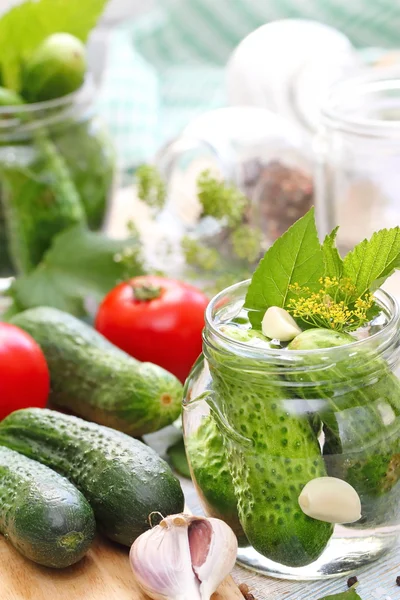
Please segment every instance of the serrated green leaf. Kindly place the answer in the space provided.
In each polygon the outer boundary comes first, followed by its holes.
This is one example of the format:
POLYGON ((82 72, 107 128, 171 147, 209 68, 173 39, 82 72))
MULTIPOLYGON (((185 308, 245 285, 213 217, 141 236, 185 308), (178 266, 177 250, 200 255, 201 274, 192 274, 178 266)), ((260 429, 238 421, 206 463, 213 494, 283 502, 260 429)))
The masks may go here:
MULTIPOLYGON (((90 314, 89 304, 96 305, 112 287, 125 277, 125 265, 115 260, 116 255, 122 252, 128 247, 139 246, 139 240, 112 240, 102 234, 90 232, 83 227, 78 225, 67 230, 55 237, 52 246, 38 267, 32 272, 17 279, 12 289, 12 294, 18 306, 24 309, 45 305, 60 309, 80 317, 84 317, 90 314)), ((142 274, 144 270, 138 258, 136 274, 132 272, 132 276, 142 274)))
POLYGON ((379 288, 382 284, 396 269, 400 268, 400 228, 396 227, 390 230, 384 229, 374 233, 370 240, 364 240, 356 246, 352 251, 348 253, 344 259, 344 264, 343 275, 351 280, 356 288, 357 294, 361 297, 368 291, 374 291, 379 288))
POLYGON ((343 260, 340 255, 336 247, 335 243, 337 234, 339 227, 336 227, 331 233, 326 236, 322 245, 322 249, 323 253, 325 268, 325 276, 333 278, 334 276, 339 280, 341 279, 343 272, 343 260))
POLYGON ((361 597, 359 596, 354 588, 350 588, 350 589, 344 592, 332 595, 330 595, 320 599, 318 600, 361 600, 361 597))
POLYGON ((85 42, 90 32, 95 25, 108 0, 29 0, 13 8, 0 19, 0 69, 4 86, 15 91, 20 91, 21 70, 23 62, 46 37, 57 32, 65 32, 74 35, 85 42))
POLYGON ((281 236, 265 254, 253 276, 246 296, 245 307, 250 310, 249 317, 253 327, 260 328, 263 315, 267 308, 271 306, 286 307, 289 301, 294 295, 290 290, 289 286, 296 283, 300 286, 307 286, 311 292, 319 290, 320 286, 319 280, 324 274, 324 265, 323 254, 317 233, 313 207, 305 216, 300 219, 281 236))

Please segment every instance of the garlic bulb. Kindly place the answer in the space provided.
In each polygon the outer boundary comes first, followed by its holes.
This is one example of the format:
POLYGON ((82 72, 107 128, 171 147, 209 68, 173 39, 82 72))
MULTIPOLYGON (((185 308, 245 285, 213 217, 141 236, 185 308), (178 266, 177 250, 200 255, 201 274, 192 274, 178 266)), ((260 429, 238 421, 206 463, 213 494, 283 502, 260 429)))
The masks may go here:
POLYGON ((237 552, 237 540, 229 526, 219 519, 199 517, 182 514, 165 517, 159 525, 139 536, 132 546, 130 553, 131 566, 140 587, 147 595, 155 600, 208 600, 234 566, 237 552))

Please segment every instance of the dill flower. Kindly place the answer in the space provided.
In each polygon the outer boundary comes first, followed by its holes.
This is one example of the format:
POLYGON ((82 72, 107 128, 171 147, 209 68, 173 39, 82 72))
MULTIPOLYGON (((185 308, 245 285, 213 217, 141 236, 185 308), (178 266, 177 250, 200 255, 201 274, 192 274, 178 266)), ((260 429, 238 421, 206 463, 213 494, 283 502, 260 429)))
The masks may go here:
POLYGON ((316 327, 330 328, 339 331, 348 331, 355 330, 364 325, 370 320, 369 312, 374 305, 374 301, 371 293, 367 292, 362 297, 358 297, 355 286, 348 278, 326 277, 320 279, 321 289, 316 292, 311 292, 309 288, 295 283, 288 288, 294 296, 288 301, 287 309, 294 318, 300 319, 304 323, 316 327))

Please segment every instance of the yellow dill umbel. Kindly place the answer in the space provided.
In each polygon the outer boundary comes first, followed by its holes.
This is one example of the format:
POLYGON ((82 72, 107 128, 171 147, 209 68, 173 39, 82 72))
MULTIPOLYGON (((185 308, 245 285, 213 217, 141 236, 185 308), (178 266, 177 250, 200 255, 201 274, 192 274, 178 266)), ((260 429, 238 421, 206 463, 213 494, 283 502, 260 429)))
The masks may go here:
POLYGON ((337 277, 325 277, 320 279, 321 289, 317 292, 311 292, 309 288, 296 283, 289 286, 290 291, 297 296, 289 300, 287 308, 294 318, 300 319, 305 323, 317 327, 330 328, 337 331, 354 330, 366 324, 369 320, 368 312, 374 304, 373 296, 368 292, 361 297, 357 296, 357 292, 353 283, 347 278, 338 279, 337 277))

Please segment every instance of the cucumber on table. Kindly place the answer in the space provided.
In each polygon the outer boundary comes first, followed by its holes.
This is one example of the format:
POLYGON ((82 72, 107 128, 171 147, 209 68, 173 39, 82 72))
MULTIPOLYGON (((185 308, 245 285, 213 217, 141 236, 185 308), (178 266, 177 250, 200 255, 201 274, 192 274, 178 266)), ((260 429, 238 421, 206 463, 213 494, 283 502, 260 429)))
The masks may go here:
POLYGON ((176 514, 183 511, 184 499, 180 485, 167 464, 148 446, 120 432, 46 409, 24 409, 13 413, 0 423, 0 444, 7 446, 54 469, 74 483, 84 495, 92 507, 99 527, 106 536, 115 541, 128 546, 149 527, 148 515, 156 511, 164 515, 176 514))
POLYGON ((69 566, 80 560, 91 546, 95 533, 95 521, 93 511, 85 498, 67 479, 43 465, 5 447, 0 447, 0 531, 13 546, 24 556, 37 563, 48 567, 61 568, 69 566))
POLYGON ((49 367, 51 379, 50 402, 65 408, 86 419, 119 430, 136 437, 155 431, 172 423, 180 415, 182 396, 182 386, 174 376, 160 367, 149 363, 141 363, 113 345, 95 330, 75 317, 53 308, 40 307, 25 311, 15 316, 11 321, 16 325, 30 334, 40 346, 46 358, 49 367))

